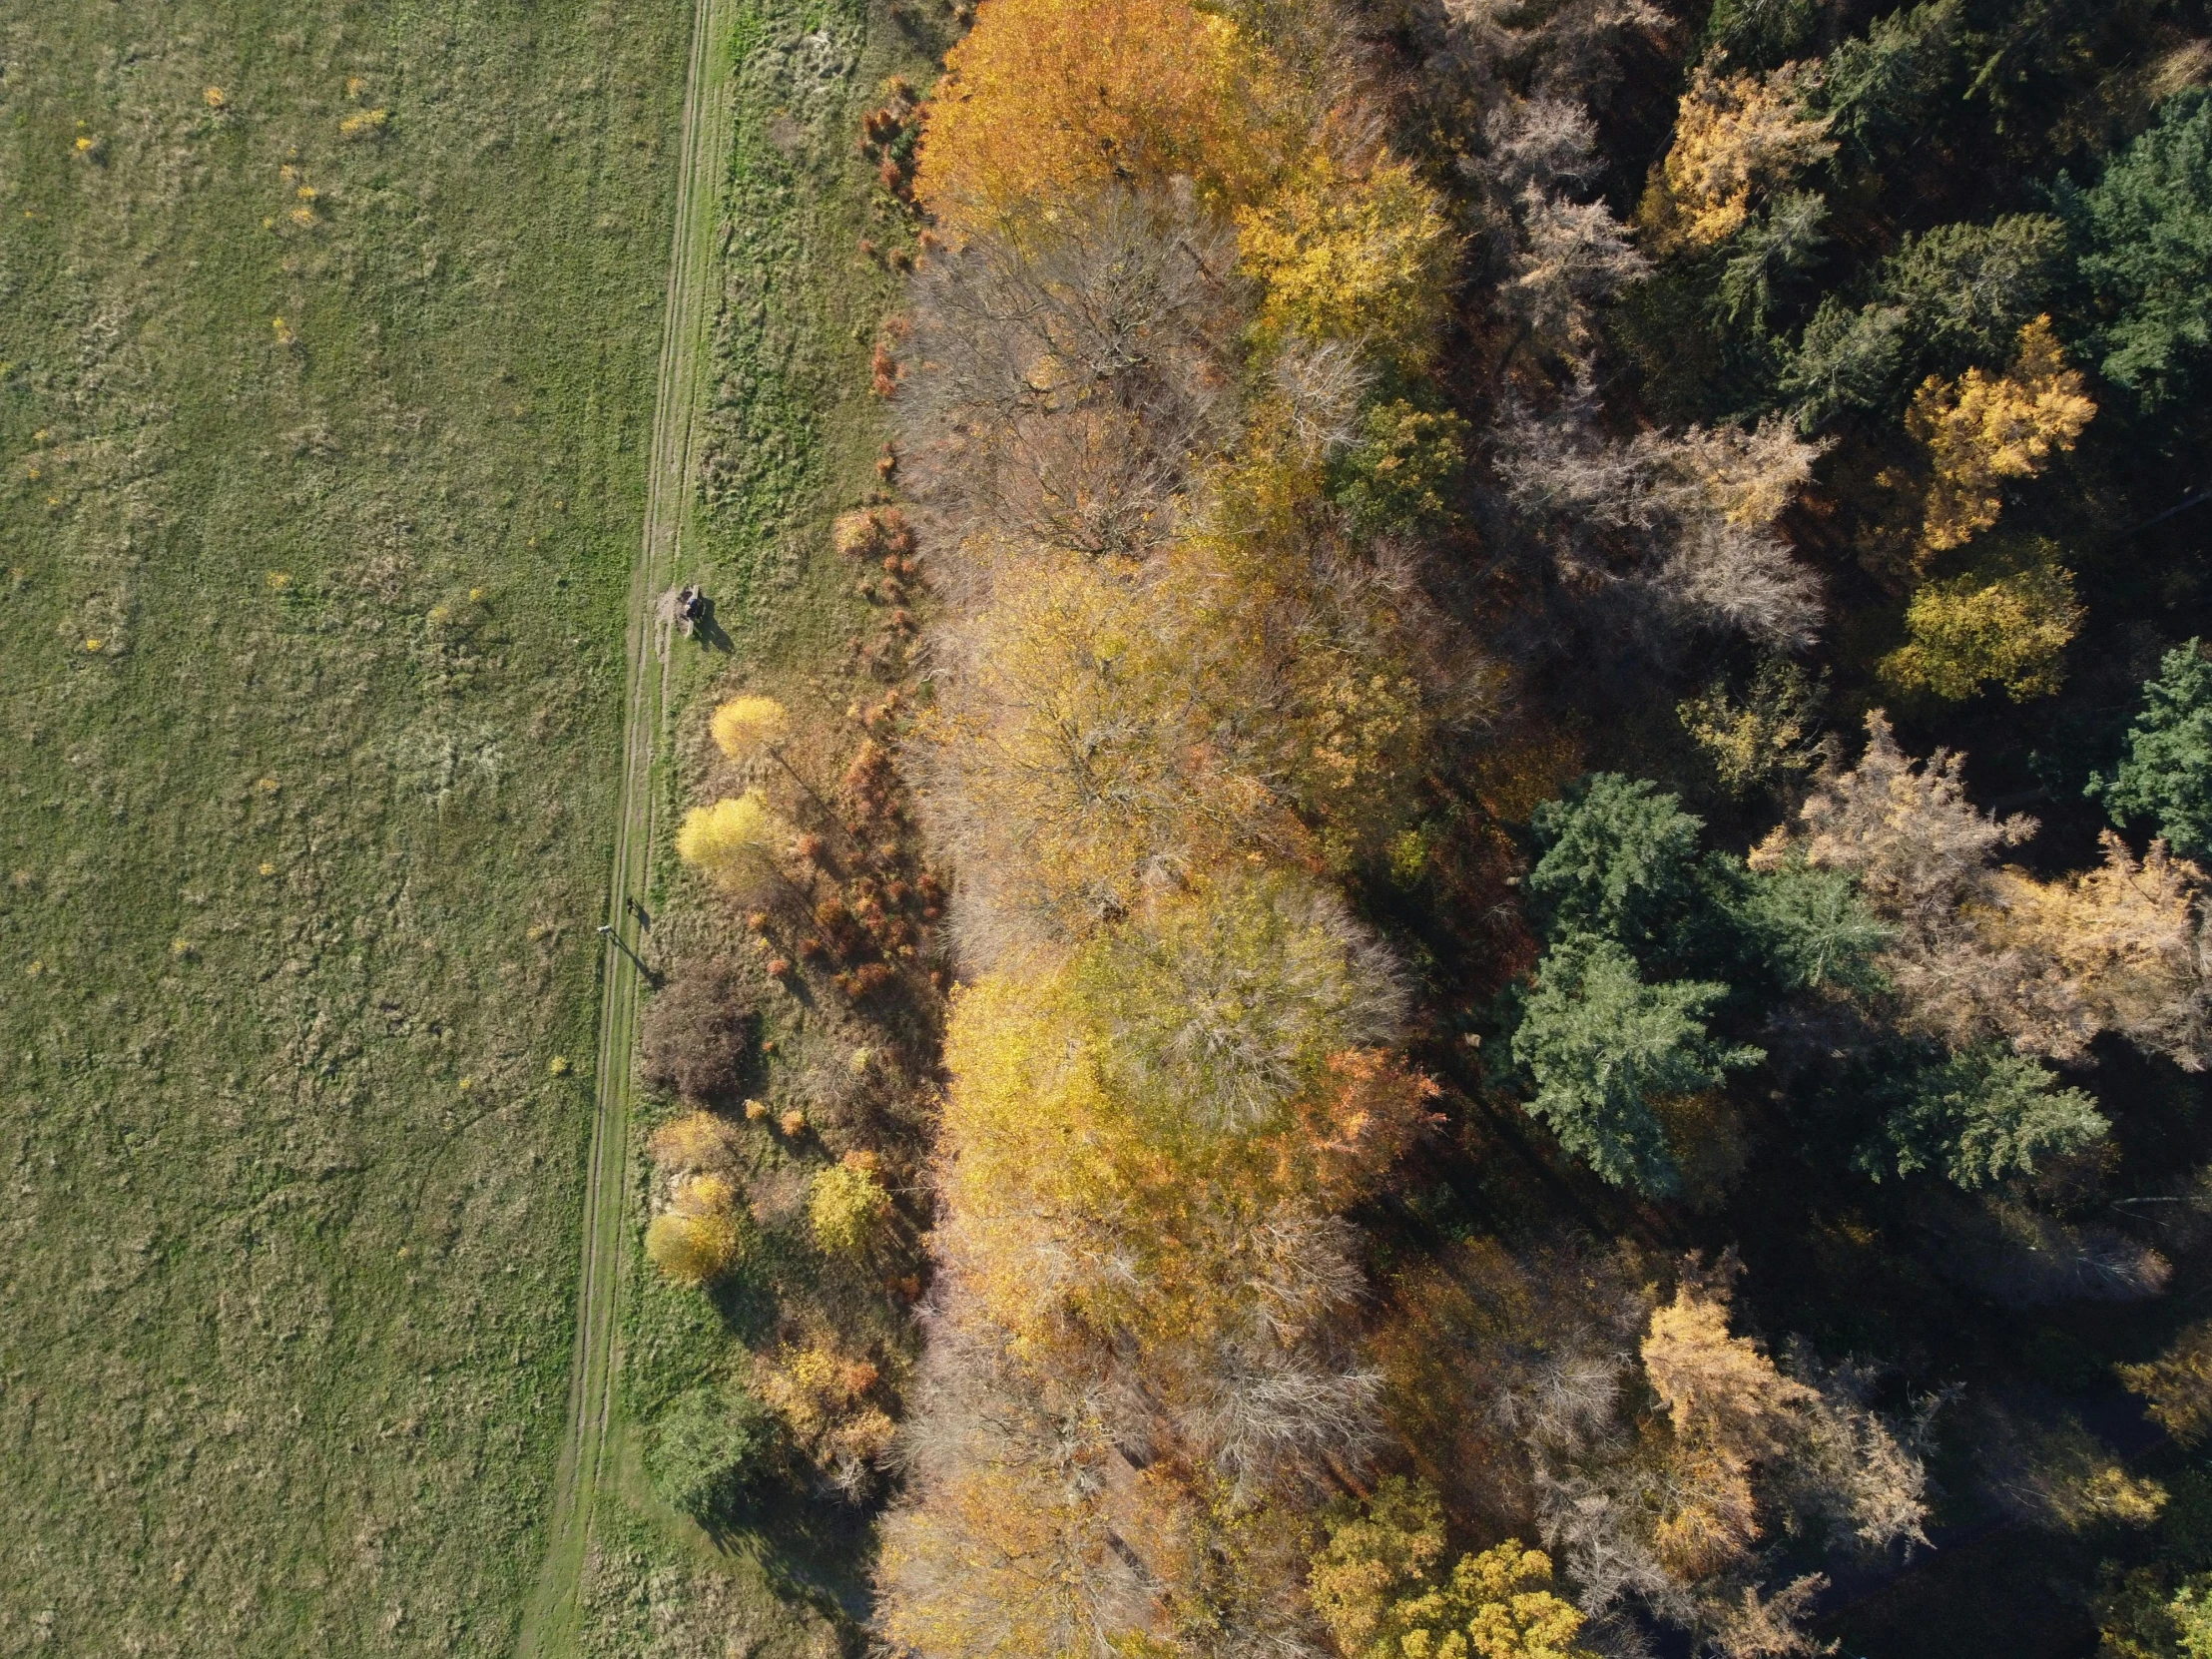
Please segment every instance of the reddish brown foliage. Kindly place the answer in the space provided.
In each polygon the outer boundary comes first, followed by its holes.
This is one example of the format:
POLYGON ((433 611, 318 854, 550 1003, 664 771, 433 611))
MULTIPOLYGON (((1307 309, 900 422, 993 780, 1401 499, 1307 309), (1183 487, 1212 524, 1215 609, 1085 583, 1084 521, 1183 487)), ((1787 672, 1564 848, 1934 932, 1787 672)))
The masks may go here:
POLYGON ((653 999, 645 1014, 640 1045, 640 1070, 647 1085, 692 1099, 711 1100, 737 1092, 751 1064, 755 1033, 755 1016, 736 968, 719 963, 681 973, 653 999))
POLYGON ((1286 1164, 1286 1182, 1313 1170, 1326 1202, 1336 1208, 1347 1207, 1373 1188, 1417 1137, 1441 1121, 1427 1106, 1440 1092, 1436 1084, 1395 1055, 1380 1049, 1350 1049, 1328 1058, 1329 1088, 1301 1106, 1301 1123, 1277 1148, 1278 1159, 1286 1164))

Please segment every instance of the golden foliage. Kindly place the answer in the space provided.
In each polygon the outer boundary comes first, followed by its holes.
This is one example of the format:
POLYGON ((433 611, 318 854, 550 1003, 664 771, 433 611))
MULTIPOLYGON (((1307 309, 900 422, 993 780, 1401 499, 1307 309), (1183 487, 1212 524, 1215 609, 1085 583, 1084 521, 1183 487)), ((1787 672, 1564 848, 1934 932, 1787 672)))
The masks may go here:
POLYGON ((755 1384, 761 1399, 783 1418, 794 1439, 819 1462, 831 1469, 851 1472, 880 1460, 888 1451, 896 1426, 875 1400, 882 1375, 873 1363, 843 1353, 828 1342, 817 1340, 756 1363, 755 1384))
POLYGON ((2054 964, 2077 990, 2094 1022, 2197 1070, 2205 1061, 2200 1001, 2205 983, 2198 940, 2205 875, 2194 862, 2172 858, 2163 842, 2155 841, 2139 862, 2116 833, 2105 831, 2101 839, 2105 862, 2091 870, 2045 882, 2008 868, 2000 873, 1997 891, 1999 910, 1987 923, 1991 933, 2054 964))
MULTIPOLYGON (((1856 768, 1823 779, 1800 813, 1808 831, 1800 843, 1810 864, 1852 872, 1875 915, 1896 927, 1896 940, 1880 959, 1903 1000, 1903 1023, 1959 1049, 2002 1036, 2023 1052, 2068 1058, 2080 1052, 2094 1032, 2069 984, 1990 932, 1989 923, 2000 914, 1994 854, 2033 833, 2034 822, 2021 816, 1999 821, 1976 810, 1965 792, 1960 754, 1939 750, 1925 763, 1906 756, 1881 710, 1867 715, 1869 742, 1856 768)), ((1780 829, 1750 855, 1754 867, 1772 867, 1788 854, 1793 839, 1780 829)))
POLYGON ((1667 458, 1669 470, 1692 481, 1731 526, 1764 528, 1773 525, 1811 479, 1813 466, 1825 446, 1803 440, 1786 417, 1769 414, 1749 429, 1733 425, 1691 426, 1676 439, 1667 458))
POLYGON ((1024 977, 989 975, 955 995, 946 1032, 939 1249, 985 1317, 1008 1332, 1017 1354, 1041 1353, 1086 1329, 1163 1340, 1239 1319, 1269 1284, 1300 1279, 1299 1227, 1366 1194, 1426 1121, 1434 1086, 1384 1051, 1356 1043, 1386 1031, 1396 998, 1337 936, 1342 912, 1301 909, 1264 883, 1192 893, 1056 971, 1024 977), (1277 1221, 1289 1255, 1266 1261, 1277 1221))
POLYGON ((734 1205, 734 1191, 726 1179, 712 1174, 692 1176, 677 1182, 670 1207, 654 1218, 646 1232, 647 1255, 671 1280, 698 1288, 714 1280, 731 1267, 742 1252, 743 1236, 734 1205))
POLYGON ((1815 1390, 1782 1375, 1754 1341, 1730 1335, 1725 1281, 1684 1281, 1671 1304, 1654 1309, 1640 1351, 1648 1381, 1668 1412, 1676 1441, 1667 1502, 1654 1537, 1660 1556, 1679 1577, 1701 1578, 1744 1556, 1761 1532, 1749 1478, 1755 1464, 1782 1454, 1797 1411, 1817 1401, 1815 1390))
POLYGON ((1231 202, 1248 200, 1269 169, 1265 119, 1257 97, 1261 65, 1229 19, 1178 0, 985 0, 969 33, 946 54, 946 77, 926 110, 915 188, 919 201, 952 232, 974 231, 1010 213, 1056 211, 1119 182, 1159 188, 1175 175, 1189 176, 1209 195, 1231 202))
POLYGON ((741 892, 776 874, 781 858, 796 836, 791 827, 771 808, 764 794, 757 790, 689 811, 674 839, 678 856, 724 888, 741 892))
POLYGON ((1444 1551, 1443 1515, 1434 1489, 1392 1475, 1380 1483, 1372 1500, 1361 1509, 1341 1509, 1328 1521, 1328 1540, 1314 1558, 1308 1581, 1310 1599, 1345 1659, 1589 1659, 1575 1643, 1585 1619, 1577 1608, 1553 1592, 1550 1557, 1511 1540, 1461 1558, 1446 1577, 1435 1572, 1444 1551))
POLYGON ((2116 1368, 2121 1383, 2150 1402, 2146 1411, 2173 1439, 2184 1445, 2197 1445, 2212 1428, 2212 1321, 2200 1321, 2184 1329, 2155 1361, 2116 1368))
POLYGON ((1017 1354, 1049 1342, 1068 1305, 1098 1293, 1094 1277, 1106 1271, 1100 1243, 1115 1232, 1113 1165, 1134 1161, 1136 1149, 1105 1113, 1097 1075, 1054 985, 1026 985, 994 974, 954 993, 946 1029, 944 1061, 949 1080, 940 1139, 944 1160, 939 1185, 943 1211, 936 1240, 941 1257, 956 1265, 964 1289, 987 1319, 1011 1333, 1017 1354))
POLYGON ((891 1216, 891 1198, 870 1166, 848 1156, 844 1162, 819 1172, 811 1181, 808 1210, 811 1229, 818 1245, 829 1254, 849 1257, 862 1256, 883 1231, 891 1216))
POLYGON ((766 696, 742 696, 722 703, 715 710, 709 727, 714 741, 724 755, 735 761, 750 760, 780 745, 790 735, 790 716, 782 703, 766 696))
POLYGON ((736 1126, 715 1113, 702 1109, 668 1121, 653 1133, 648 1148, 651 1158, 659 1168, 678 1173, 710 1168, 728 1161, 739 1145, 736 1126))
POLYGON ((1836 145, 1828 137, 1829 119, 1808 114, 1805 100, 1816 83, 1817 66, 1791 62, 1763 75, 1743 72, 1722 76, 1701 64, 1680 103, 1674 139, 1640 215, 1662 248, 1710 249, 1721 244, 1745 224, 1754 192, 1776 188, 1803 169, 1833 154, 1836 145))
MULTIPOLYGON (((1082 938, 1105 916, 1139 908, 1148 874, 1215 867, 1254 847, 1284 857, 1304 851, 1308 833, 1272 787, 1266 772, 1277 757, 1253 752, 1253 737, 1212 718, 1232 694, 1239 653, 1261 644, 1250 625, 1235 629, 1221 611, 1237 598, 1231 583, 1208 580, 1194 560, 1176 581, 1088 560, 1031 557, 1004 566, 993 603, 957 644, 967 670, 926 734, 935 742, 939 833, 957 850, 971 902, 1002 914, 1002 926, 1059 941, 1082 938)), ((1011 947, 1004 939, 971 940, 986 960, 1000 959, 1011 947)), ((1273 723, 1250 722, 1270 736, 1273 723)))
POLYGON ((1715 1287, 1683 1283, 1671 1304, 1654 1309, 1640 1350, 1646 1373, 1680 1438, 1726 1443, 1753 1455, 1769 1455, 1779 1447, 1781 1428, 1791 1408, 1810 1402, 1813 1390, 1781 1375, 1754 1340, 1729 1334, 1729 1302, 1715 1287))
POLYGON ((1716 682, 1702 694, 1677 704, 1676 714, 1684 729, 1710 761, 1723 788, 1738 796, 1777 777, 1809 772, 1817 762, 1810 742, 1821 693, 1818 687, 1798 666, 1785 660, 1763 664, 1741 704, 1731 697, 1724 682, 1716 682))
POLYGON ((1280 857, 1309 862, 1302 826, 1318 826, 1324 860, 1340 871, 1354 855, 1378 851, 1406 822, 1411 789, 1436 721, 1417 646, 1425 612, 1408 574, 1387 561, 1365 559, 1318 528, 1318 477, 1282 446, 1254 433, 1237 463, 1215 470, 1205 515, 1164 554, 1156 586, 1162 608, 1183 619, 1185 666, 1200 732, 1238 735, 1234 749, 1216 740, 1207 747, 1235 764, 1254 799, 1275 809, 1274 823, 1247 810, 1248 839, 1280 857))
MULTIPOLYGON (((1940 750, 1925 765, 1904 756, 1879 710, 1868 717, 1870 741, 1857 768, 1826 779, 1802 811, 1810 832, 1800 843, 1810 863, 1852 871, 1876 914, 1899 929, 1882 962, 1906 1001, 1906 1022, 1960 1048, 2001 1035, 2020 1051, 2064 1059, 2079 1055, 2099 1029, 2111 1029, 2193 1071, 2206 1064, 2205 991, 2199 936, 2204 873, 2157 844, 2139 864, 2115 837, 2107 837, 2103 867, 2048 883, 1994 864, 1996 852, 2033 832, 2031 819, 1995 820, 1976 811, 1964 793, 1961 756, 1940 750)), ((1780 830, 1751 854, 1757 868, 1777 862, 1793 843, 1780 830)))
POLYGON ((1122 1551, 1132 1536, 1142 1545, 1158 1534, 1113 1525, 1099 1490, 1116 1454, 1100 1443, 1096 1423, 1077 1415, 1064 1461, 1030 1455, 1032 1446, 994 1432, 930 1481, 925 1501, 895 1508, 882 1522, 879 1579, 886 1587, 880 1608, 884 1635, 902 1651, 977 1659, 1096 1659, 1101 1631, 1142 1629, 1150 1598, 1130 1593, 1122 1551))
POLYGON ((1315 1554, 1308 1581, 1311 1601, 1342 1653, 1353 1657, 1388 1648, 1398 1631, 1391 1629, 1393 1605, 1420 1593, 1445 1549, 1443 1514, 1436 1492, 1426 1485, 1392 1475, 1380 1482, 1372 1499, 1362 1508, 1341 1511, 1329 1521, 1327 1543, 1315 1554))
POLYGON ((1266 333, 1368 341, 1403 355, 1423 355, 1445 300, 1455 247, 1440 200, 1403 162, 1389 161, 1356 172, 1323 150, 1315 152, 1268 200, 1238 211, 1240 267, 1264 285, 1259 321, 1266 333))
POLYGON ((2062 680, 2064 652, 2083 619, 2070 572, 2048 557, 2038 557, 1991 577, 1973 574, 1923 585, 1912 597, 1907 614, 1908 643, 1880 661, 1881 679, 1902 692, 1925 692, 1946 700, 1962 700, 1993 681, 2014 701, 2055 694, 2062 680))
POLYGON ((1929 553, 1956 548, 1995 522, 2002 508, 2001 482, 2032 477, 2042 470, 2053 450, 2069 451, 2097 408, 2083 393, 2081 375, 2068 367, 2046 314, 2020 329, 2015 360, 2004 376, 1992 379, 1973 367, 1954 383, 1932 376, 1919 388, 1907 417, 1908 431, 1925 448, 1934 477, 1925 508, 1922 545, 1929 553))
MULTIPOLYGON (((1575 1606, 1551 1591, 1552 1565, 1547 1555, 1509 1540, 1474 1556, 1464 1557, 1453 1572, 1453 1599, 1472 1608, 1465 1627, 1470 1659, 1586 1659, 1585 1651, 1574 1645, 1585 1619, 1575 1606)), ((1437 1659, 1444 1659, 1449 1647, 1438 1644, 1437 1659)))
POLYGON ((2070 1411, 2039 1423, 1984 1409, 1978 1426, 1981 1452, 1991 1471, 1989 1491, 2016 1519, 2078 1533, 2104 1529, 2113 1523, 2140 1528, 2156 1522, 2171 1496, 2157 1479, 2131 1474, 2070 1411))

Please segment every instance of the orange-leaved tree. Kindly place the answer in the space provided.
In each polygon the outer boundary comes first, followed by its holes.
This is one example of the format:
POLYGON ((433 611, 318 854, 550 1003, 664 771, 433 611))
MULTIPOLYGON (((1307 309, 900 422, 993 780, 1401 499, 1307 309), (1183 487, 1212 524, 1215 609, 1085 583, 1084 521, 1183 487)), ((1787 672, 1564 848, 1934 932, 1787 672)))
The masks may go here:
POLYGON ((946 77, 928 108, 916 179, 916 197, 942 224, 958 234, 983 228, 1011 213, 1059 211, 1116 183, 1156 187, 1181 174, 1224 203, 1248 201, 1271 170, 1269 125, 1261 95, 1267 72, 1257 51, 1228 19, 1179 0, 985 0, 972 30, 946 57, 946 77))

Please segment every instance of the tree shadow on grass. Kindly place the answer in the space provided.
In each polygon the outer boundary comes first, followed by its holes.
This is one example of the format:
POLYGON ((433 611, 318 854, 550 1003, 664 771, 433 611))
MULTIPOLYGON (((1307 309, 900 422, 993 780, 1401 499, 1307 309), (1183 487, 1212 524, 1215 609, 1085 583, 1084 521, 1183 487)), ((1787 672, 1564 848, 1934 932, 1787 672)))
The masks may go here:
POLYGON ((778 1302, 773 1288, 764 1275, 740 1271, 728 1273, 708 1287, 706 1294, 730 1336, 750 1351, 763 1345, 775 1333, 778 1317, 778 1302))
POLYGON ((805 1493, 784 1482, 774 1480, 748 1491, 735 1518, 709 1523, 705 1529, 718 1548, 731 1553, 748 1552, 795 1595, 856 1622, 865 1622, 872 1609, 870 1572, 873 1562, 873 1527, 878 1505, 843 1503, 832 1494, 805 1493))

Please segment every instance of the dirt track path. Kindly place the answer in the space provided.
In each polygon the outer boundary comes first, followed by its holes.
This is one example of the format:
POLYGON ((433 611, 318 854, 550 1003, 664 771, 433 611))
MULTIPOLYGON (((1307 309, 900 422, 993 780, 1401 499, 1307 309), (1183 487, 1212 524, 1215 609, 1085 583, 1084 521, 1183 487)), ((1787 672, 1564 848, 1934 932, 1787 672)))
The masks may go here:
POLYGON ((647 896, 663 752, 669 631, 658 614, 659 599, 678 581, 680 536, 688 505, 694 432, 707 360, 718 188, 730 135, 732 0, 697 0, 682 118, 679 191, 666 300, 644 525, 629 597, 623 775, 606 920, 619 942, 605 942, 593 1120, 582 1215, 582 1248, 566 1431, 557 1473, 544 1567, 521 1628, 518 1651, 527 1659, 576 1653, 581 1635, 583 1582, 594 1504, 616 1428, 620 1339, 618 1314, 634 1043, 643 973, 626 946, 648 955, 629 901, 647 896))

